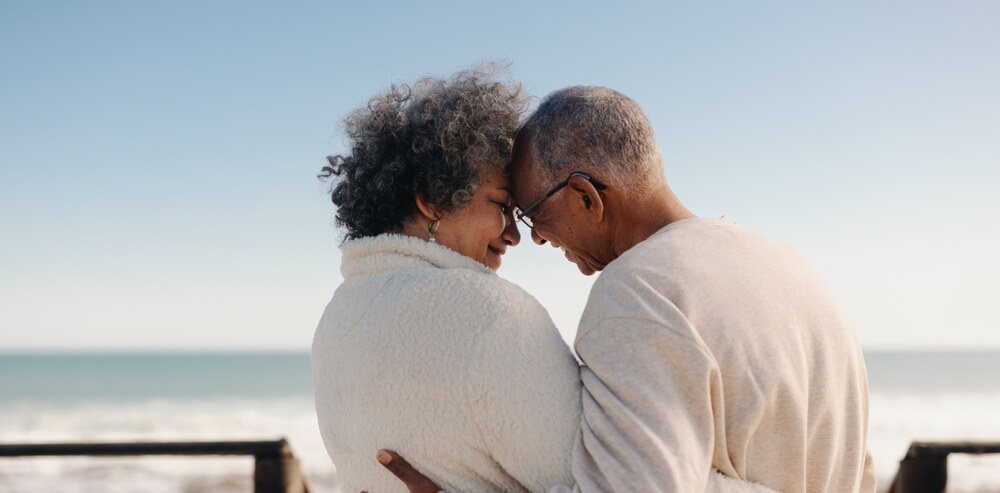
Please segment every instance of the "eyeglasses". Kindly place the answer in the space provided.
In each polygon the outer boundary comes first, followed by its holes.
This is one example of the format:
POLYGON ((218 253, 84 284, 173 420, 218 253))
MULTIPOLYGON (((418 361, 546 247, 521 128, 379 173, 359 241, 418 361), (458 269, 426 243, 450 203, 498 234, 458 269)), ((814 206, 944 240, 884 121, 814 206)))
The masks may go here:
POLYGON ((600 191, 608 187, 594 180, 588 174, 581 172, 573 172, 567 178, 556 185, 540 199, 523 210, 518 207, 515 211, 515 215, 517 219, 530 228, 534 228, 533 220, 530 216, 536 212, 541 203, 567 185, 570 179, 576 176, 582 177, 589 181, 593 186, 600 191))

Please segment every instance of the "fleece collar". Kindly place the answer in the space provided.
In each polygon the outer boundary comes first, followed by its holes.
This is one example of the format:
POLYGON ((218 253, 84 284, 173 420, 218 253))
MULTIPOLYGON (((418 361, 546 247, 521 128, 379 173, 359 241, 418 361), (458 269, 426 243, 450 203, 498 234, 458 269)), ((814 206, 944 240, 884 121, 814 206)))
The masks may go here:
POLYGON ((418 237, 394 234, 383 234, 376 236, 345 241, 341 246, 342 257, 341 272, 345 279, 421 267, 427 267, 467 269, 488 274, 495 274, 493 271, 476 261, 439 244, 429 242, 418 237))

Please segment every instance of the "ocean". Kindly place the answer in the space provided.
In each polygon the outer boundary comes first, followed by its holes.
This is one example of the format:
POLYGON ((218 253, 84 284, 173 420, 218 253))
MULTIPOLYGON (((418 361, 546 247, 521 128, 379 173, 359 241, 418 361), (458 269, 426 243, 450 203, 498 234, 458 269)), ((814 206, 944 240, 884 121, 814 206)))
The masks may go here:
MULTIPOLYGON (((326 454, 316 426, 308 353, 280 354, 0 354, 0 443, 119 441, 192 441, 288 439, 313 492, 339 492, 335 469, 326 454)), ((866 352, 871 392, 870 442, 882 490, 889 484, 910 442, 916 440, 1000 440, 1000 352, 866 352)), ((253 459, 248 457, 148 457, 120 458, 54 457, 30 458, 0 458, 0 492, 252 492, 253 459)), ((1000 491, 1000 456, 955 456, 949 459, 949 492, 1000 491)))

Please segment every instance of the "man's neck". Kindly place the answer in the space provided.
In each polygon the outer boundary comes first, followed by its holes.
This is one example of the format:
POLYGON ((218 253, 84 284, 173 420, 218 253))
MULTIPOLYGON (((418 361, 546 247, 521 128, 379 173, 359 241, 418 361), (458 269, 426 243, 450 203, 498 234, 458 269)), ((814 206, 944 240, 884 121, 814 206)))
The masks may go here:
POLYGON ((648 238, 667 225, 677 221, 696 217, 677 198, 669 188, 665 187, 661 191, 647 196, 631 204, 625 210, 629 212, 625 217, 621 217, 616 223, 613 248, 616 258, 629 249, 648 238))

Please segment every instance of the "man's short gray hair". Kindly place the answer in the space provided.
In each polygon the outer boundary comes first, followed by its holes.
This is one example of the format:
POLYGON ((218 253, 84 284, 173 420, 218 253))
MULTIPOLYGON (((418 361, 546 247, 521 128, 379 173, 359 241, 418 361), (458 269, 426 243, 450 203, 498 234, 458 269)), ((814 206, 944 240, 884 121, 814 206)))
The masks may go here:
POLYGON ((573 86, 550 93, 520 129, 518 140, 526 139, 537 167, 540 179, 553 184, 564 179, 575 170, 598 174, 610 185, 618 186, 627 194, 644 194, 655 183, 663 179, 661 152, 656 142, 652 125, 645 113, 635 101, 616 91, 603 87, 573 86))

